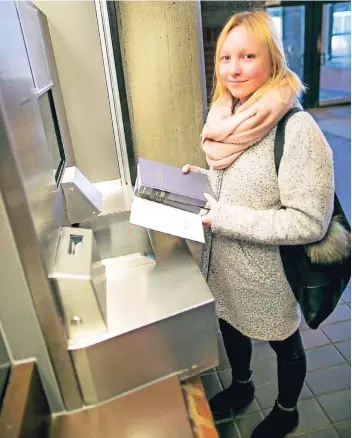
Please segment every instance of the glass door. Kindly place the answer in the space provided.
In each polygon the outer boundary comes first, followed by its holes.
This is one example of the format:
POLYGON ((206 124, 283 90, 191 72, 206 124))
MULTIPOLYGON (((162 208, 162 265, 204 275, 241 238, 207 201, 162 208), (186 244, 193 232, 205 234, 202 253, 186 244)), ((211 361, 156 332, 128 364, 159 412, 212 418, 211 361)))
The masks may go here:
POLYGON ((282 38, 283 44, 290 68, 300 77, 307 87, 307 92, 299 98, 305 108, 309 108, 351 102, 351 3, 347 1, 333 2, 323 1, 295 1, 287 0, 282 2, 277 6, 267 6, 268 13, 272 16, 278 31, 282 38))
POLYGON ((322 38, 319 88, 319 106, 341 103, 346 103, 351 101, 351 2, 332 2, 323 5, 322 24, 322 38))
MULTIPOLYGON (((299 5, 297 6, 285 6, 271 7, 267 8, 268 13, 272 16, 275 26, 283 42, 283 44, 290 69, 294 71, 298 75, 303 82, 304 80, 304 70, 305 48, 305 21, 306 5, 299 5)), ((301 103, 305 97, 300 96, 301 103)))

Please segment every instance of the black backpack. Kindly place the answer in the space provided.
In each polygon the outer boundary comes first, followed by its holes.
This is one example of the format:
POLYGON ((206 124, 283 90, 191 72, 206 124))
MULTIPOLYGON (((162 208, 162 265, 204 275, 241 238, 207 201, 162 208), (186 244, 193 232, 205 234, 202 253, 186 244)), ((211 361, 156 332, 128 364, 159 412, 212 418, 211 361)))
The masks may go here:
MULTIPOLYGON (((349 282, 351 275, 351 257, 350 250, 348 256, 338 263, 313 263, 307 254, 305 245, 296 245, 292 246, 280 246, 280 252, 286 277, 291 287, 300 306, 306 322, 310 328, 315 329, 332 313, 340 299, 342 294, 349 282)), ((281 159, 283 154, 285 127, 288 120, 297 112, 302 110, 297 108, 293 108, 279 121, 277 129, 274 148, 276 172, 278 173, 281 159)), ((351 229, 348 221, 337 196, 335 192, 333 218, 337 217, 340 224, 350 233, 351 229)))

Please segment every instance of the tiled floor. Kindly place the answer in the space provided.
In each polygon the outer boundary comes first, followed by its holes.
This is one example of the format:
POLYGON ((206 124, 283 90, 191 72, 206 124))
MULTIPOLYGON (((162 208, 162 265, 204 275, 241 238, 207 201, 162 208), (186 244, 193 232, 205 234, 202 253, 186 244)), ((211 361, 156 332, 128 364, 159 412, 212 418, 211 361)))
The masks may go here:
MULTIPOLYGON (((351 286, 349 285, 335 311, 322 325, 318 330, 310 330, 303 320, 301 327, 302 337, 307 356, 307 377, 299 400, 300 424, 296 431, 288 436, 307 438, 345 438, 351 436, 351 406, 350 397, 351 369, 351 286)), ((239 415, 233 415, 231 411, 222 419, 215 419, 220 438, 249 438, 254 427, 270 412, 277 394, 276 367, 275 354, 266 342, 254 342, 252 365, 254 381, 256 385, 256 394, 255 399, 248 408, 239 415)), ((349 218, 350 198, 350 107, 337 107, 315 111, 313 115, 323 130, 334 152, 336 184, 336 191, 349 218)), ((208 399, 231 383, 229 364, 219 335, 220 366, 216 369, 208 372, 202 378, 208 399)))

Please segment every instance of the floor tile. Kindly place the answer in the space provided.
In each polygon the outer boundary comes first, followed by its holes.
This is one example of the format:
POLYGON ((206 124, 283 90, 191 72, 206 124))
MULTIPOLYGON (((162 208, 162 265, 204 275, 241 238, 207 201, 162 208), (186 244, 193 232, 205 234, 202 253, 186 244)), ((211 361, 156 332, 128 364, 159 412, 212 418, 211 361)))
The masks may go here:
POLYGON ((315 330, 311 330, 303 331, 301 334, 303 344, 305 349, 309 349, 331 343, 330 342, 326 335, 319 329, 315 330))
POLYGON ((328 427, 316 430, 309 431, 305 433, 297 432, 287 435, 287 437, 308 438, 339 438, 339 436, 335 429, 331 426, 329 427, 328 427))
POLYGON ((308 372, 306 378, 306 382, 311 390, 316 395, 320 395, 332 391, 345 389, 350 387, 350 383, 351 377, 350 378, 351 371, 349 365, 337 365, 332 367, 314 371, 308 372))
POLYGON ((350 307, 345 304, 342 304, 337 306, 333 312, 321 325, 321 327, 325 326, 329 324, 334 323, 341 321, 347 320, 351 320, 351 311, 350 307))
POLYGON ((254 362, 258 360, 276 357, 276 355, 272 348, 270 346, 268 342, 263 341, 255 344, 253 346, 252 362, 254 362))
MULTIPOLYGON (((272 382, 258 387, 257 386, 255 395, 262 409, 268 409, 273 407, 276 399, 278 395, 277 382, 272 382)), ((312 393, 306 384, 304 384, 299 399, 300 400, 308 399, 313 397, 312 393)))
POLYGON ((240 438, 240 437, 233 422, 231 421, 223 423, 215 425, 218 432, 219 436, 219 438, 240 438))
POLYGON ((245 416, 252 413, 257 412, 260 410, 260 407, 256 399, 254 399, 246 408, 235 414, 234 415, 235 418, 237 419, 237 418, 245 416))
POLYGON ((300 422, 298 427, 294 433, 302 432, 307 429, 317 428, 320 426, 324 426, 329 424, 329 420, 317 402, 313 399, 307 399, 309 400, 304 400, 298 403, 298 407, 300 416, 300 422))
POLYGON ((221 391, 221 386, 216 374, 212 373, 213 374, 209 374, 201 376, 201 380, 203 384, 207 400, 208 400, 221 391))
POLYGON ((249 415, 238 418, 235 420, 240 430, 242 437, 243 438, 250 438, 253 431, 258 424, 263 420, 263 416, 260 412, 256 412, 249 415))
POLYGON ((341 438, 351 438, 351 422, 349 419, 348 421, 338 422, 340 423, 335 423, 334 426, 337 430, 341 438))
MULTIPOLYGON (((334 146, 335 141, 328 137, 330 137, 346 140, 350 140, 351 136, 351 131, 350 116, 348 119, 346 114, 339 116, 335 113, 329 111, 325 111, 327 112, 323 114, 311 113, 317 122, 324 133, 328 138, 328 141, 331 146, 334 146)), ((335 153, 334 156, 335 159, 335 153)))
POLYGON ((351 414, 351 407, 350 390, 346 390, 323 395, 317 398, 320 403, 332 422, 336 422, 342 420, 350 418, 351 414))
MULTIPOLYGON (((300 325, 299 327, 300 331, 306 330, 310 330, 310 328, 305 321, 304 317, 302 316, 300 325)), ((344 303, 343 301, 342 303, 344 303)))
POLYGON ((253 372, 253 380, 256 385, 259 385, 273 381, 277 379, 277 361, 276 357, 255 361, 252 366, 253 372))
POLYGON ((351 288, 349 287, 347 287, 342 295, 343 302, 344 300, 345 302, 350 303, 351 301, 351 288))
POLYGON ((340 363, 344 363, 344 359, 338 352, 333 345, 330 345, 312 349, 306 352, 307 360, 307 369, 308 371, 316 369, 330 366, 335 365, 340 363))
POLYGON ((231 385, 232 381, 232 372, 230 368, 226 368, 228 369, 218 370, 218 373, 221 381, 224 388, 228 388, 231 385))
POLYGON ((345 342, 336 343, 335 346, 343 355, 346 359, 346 360, 351 361, 351 341, 343 341, 345 342))
POLYGON ((324 332, 332 342, 336 342, 345 340, 351 338, 351 322, 349 321, 343 321, 345 322, 341 322, 328 326, 321 328, 324 332))

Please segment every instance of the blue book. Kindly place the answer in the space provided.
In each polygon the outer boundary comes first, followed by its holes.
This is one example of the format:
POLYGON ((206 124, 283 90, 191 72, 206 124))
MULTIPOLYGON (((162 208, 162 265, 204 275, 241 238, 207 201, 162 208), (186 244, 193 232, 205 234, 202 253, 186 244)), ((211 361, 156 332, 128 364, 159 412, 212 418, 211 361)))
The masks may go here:
POLYGON ((214 196, 208 179, 206 175, 196 172, 191 171, 186 174, 182 173, 181 168, 172 166, 143 158, 139 158, 138 165, 138 175, 135 190, 136 195, 144 198, 180 209, 197 213, 203 208, 208 208, 204 193, 208 193, 212 196, 214 196))

